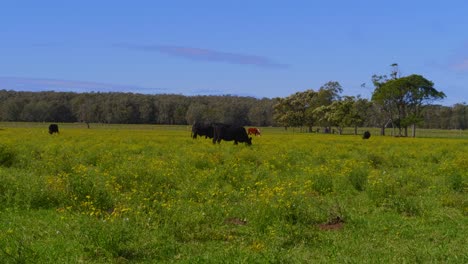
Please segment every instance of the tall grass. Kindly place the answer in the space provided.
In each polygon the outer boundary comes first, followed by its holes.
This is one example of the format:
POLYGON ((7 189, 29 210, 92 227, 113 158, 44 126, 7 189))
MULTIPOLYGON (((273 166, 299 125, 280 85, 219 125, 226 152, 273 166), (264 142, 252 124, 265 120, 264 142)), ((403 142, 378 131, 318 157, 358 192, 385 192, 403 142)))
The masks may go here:
POLYGON ((6 263, 84 263, 133 262, 160 263, 176 262, 189 263, 235 263, 386 262, 438 262, 467 263, 468 257, 466 252, 468 215, 468 143, 466 139, 372 137, 365 141, 358 136, 345 136, 301 133, 277 128, 264 128, 262 137, 254 137, 252 146, 234 145, 228 141, 214 146, 209 139, 190 139, 190 129, 186 126, 118 126, 91 125, 91 130, 78 124, 60 125, 60 135, 48 135, 46 124, 6 124, 0 132, 0 259, 6 263))

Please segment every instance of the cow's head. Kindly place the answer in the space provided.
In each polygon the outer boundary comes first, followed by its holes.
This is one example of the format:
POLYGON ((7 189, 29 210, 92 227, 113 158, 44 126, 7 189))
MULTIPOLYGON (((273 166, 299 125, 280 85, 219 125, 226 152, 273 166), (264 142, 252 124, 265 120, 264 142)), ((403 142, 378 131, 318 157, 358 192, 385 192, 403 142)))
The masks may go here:
POLYGON ((247 144, 250 145, 252 144, 252 137, 249 137, 247 141, 247 144))

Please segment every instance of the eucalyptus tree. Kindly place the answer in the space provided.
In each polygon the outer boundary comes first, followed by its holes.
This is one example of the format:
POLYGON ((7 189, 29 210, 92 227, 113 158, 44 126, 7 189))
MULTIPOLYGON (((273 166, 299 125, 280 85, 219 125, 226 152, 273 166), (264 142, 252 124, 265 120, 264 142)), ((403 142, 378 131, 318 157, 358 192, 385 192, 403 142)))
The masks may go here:
POLYGON ((320 89, 318 90, 312 113, 316 121, 318 121, 318 124, 325 127, 324 131, 330 131, 330 126, 334 126, 334 118, 330 118, 331 113, 336 105, 334 107, 330 107, 333 103, 340 100, 341 98, 340 94, 342 93, 343 89, 339 82, 335 81, 329 81, 320 87, 320 89))
POLYGON ((398 120, 399 135, 402 136, 402 129, 404 129, 404 136, 408 136, 407 128, 411 124, 413 135, 415 138, 416 124, 423 120, 422 113, 423 107, 436 100, 443 99, 446 95, 434 88, 434 83, 424 78, 423 76, 415 74, 403 77, 398 77, 394 74, 392 79, 387 79, 384 77, 379 77, 373 76, 374 85, 376 86, 371 99, 386 113, 388 118, 394 123, 398 120))
POLYGON ((343 127, 354 127, 354 134, 357 135, 357 128, 363 125, 365 120, 367 117, 367 113, 370 107, 369 102, 365 99, 359 97, 349 96, 344 96, 341 100, 335 101, 331 105, 331 117, 333 121, 336 125, 340 134, 342 134, 343 127))
POLYGON ((249 108, 248 117, 250 124, 257 126, 268 126, 273 125, 273 113, 274 101, 270 99, 266 98, 263 98, 258 101, 254 102, 252 106, 249 108))
POLYGON ((306 126, 311 133, 313 125, 326 125, 321 115, 315 110, 320 107, 330 105, 335 100, 340 99, 339 95, 342 91, 341 85, 337 82, 330 81, 325 84, 317 91, 311 89, 304 91, 295 93, 285 98, 277 98, 277 103, 274 107, 275 111, 274 116, 277 123, 285 127, 292 126, 306 126))
POLYGON ((333 112, 333 107, 330 105, 322 105, 313 109, 313 115, 316 116, 317 123, 321 126, 324 127, 324 131, 325 133, 329 133, 330 131, 330 127, 336 125, 335 121, 331 116, 332 110, 333 112))
POLYGON ((308 127, 308 131, 311 132, 312 126, 316 124, 317 119, 313 110, 319 106, 319 100, 318 93, 310 89, 302 92, 297 92, 285 98, 278 98, 277 103, 274 107, 275 111, 275 119, 277 123, 282 125, 286 127, 293 126, 304 126, 308 127))
POLYGON ((369 125, 370 118, 369 118, 372 113, 372 103, 368 100, 364 98, 362 98, 358 95, 357 97, 352 97, 353 99, 353 105, 352 112, 351 112, 353 116, 352 123, 351 125, 354 126, 354 133, 356 136, 357 132, 357 128, 365 125, 369 125))
POLYGON ((464 130, 468 127, 468 105, 465 104, 467 103, 457 103, 459 104, 455 104, 452 108, 452 114, 451 123, 453 128, 464 130))
POLYGON ((296 100, 297 94, 292 95, 285 98, 276 98, 276 103, 274 106, 274 118, 277 124, 284 127, 286 129, 292 126, 301 126, 303 122, 303 117, 298 109, 298 100, 296 100))
POLYGON ((2 116, 2 121, 22 121, 21 118, 22 112, 24 108, 24 107, 27 103, 24 99, 20 98, 14 98, 12 97, 2 102, 0 106, 0 111, 2 111, 1 118, 2 116))
POLYGON ((207 119, 206 114, 209 108, 207 105, 200 102, 195 101, 190 104, 187 110, 186 115, 186 120, 188 124, 193 124, 197 122, 199 123, 203 123, 208 122, 207 119))
POLYGON ((332 103, 332 102, 340 99, 341 98, 340 94, 344 91, 340 83, 336 81, 329 81, 320 87, 317 93, 318 98, 317 96, 318 102, 317 100, 317 105, 328 105, 332 103))
POLYGON ((339 134, 341 135, 345 127, 354 127, 354 133, 357 134, 357 127, 363 124, 367 114, 368 109, 370 105, 368 101, 359 97, 349 96, 345 96, 338 100, 334 100, 331 104, 327 105, 323 105, 319 107, 314 110, 315 115, 319 117, 318 120, 326 126, 336 126, 339 134))

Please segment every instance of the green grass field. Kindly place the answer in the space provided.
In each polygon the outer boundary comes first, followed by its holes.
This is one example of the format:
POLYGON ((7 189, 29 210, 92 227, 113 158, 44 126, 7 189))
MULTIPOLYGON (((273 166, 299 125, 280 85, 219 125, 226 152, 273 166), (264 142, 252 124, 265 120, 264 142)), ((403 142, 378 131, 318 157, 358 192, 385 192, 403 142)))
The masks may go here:
POLYGON ((91 125, 91 130, 82 124, 60 124, 60 135, 48 135, 46 123, 0 123, 0 263, 438 263, 468 263, 468 134, 458 131, 419 131, 422 138, 401 138, 376 136, 379 130, 373 130, 369 141, 353 135, 332 135, 300 133, 298 129, 262 128, 262 137, 254 137, 252 147, 225 142, 215 146, 207 138, 191 139, 189 126, 119 125, 91 125))

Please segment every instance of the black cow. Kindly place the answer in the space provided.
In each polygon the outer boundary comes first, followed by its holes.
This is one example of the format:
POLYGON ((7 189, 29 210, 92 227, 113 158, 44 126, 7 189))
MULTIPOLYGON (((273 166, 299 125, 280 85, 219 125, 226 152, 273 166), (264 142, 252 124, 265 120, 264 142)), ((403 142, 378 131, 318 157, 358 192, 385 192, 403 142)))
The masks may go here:
POLYGON ((58 133, 59 133, 58 125, 56 124, 50 124, 49 127, 49 134, 58 133))
POLYGON ((230 141, 234 141, 234 144, 238 145, 238 142, 245 143, 246 143, 251 146, 251 137, 248 137, 247 133, 244 127, 236 126, 221 124, 216 124, 212 127, 214 127, 214 132, 213 143, 220 143, 221 140, 230 141))
POLYGON ((369 139, 371 135, 369 131, 365 131, 363 134, 362 138, 365 139, 369 139))
POLYGON ((214 130, 212 125, 208 125, 197 123, 195 123, 192 127, 192 138, 196 140, 197 136, 205 136, 205 139, 209 137, 209 138, 213 138, 214 134, 214 130))

